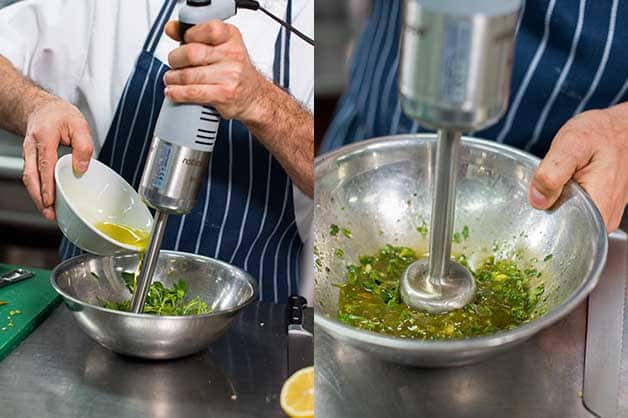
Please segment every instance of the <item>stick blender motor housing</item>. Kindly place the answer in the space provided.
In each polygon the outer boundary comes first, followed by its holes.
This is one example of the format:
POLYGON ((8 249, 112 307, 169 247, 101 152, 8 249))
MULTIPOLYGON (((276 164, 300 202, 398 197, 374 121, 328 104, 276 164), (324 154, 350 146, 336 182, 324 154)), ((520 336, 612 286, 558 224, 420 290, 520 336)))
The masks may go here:
MULTIPOLYGON (((155 133, 147 158, 140 185, 139 193, 148 206, 156 210, 153 228, 131 307, 133 313, 139 313, 143 308, 145 299, 157 262, 168 214, 187 214, 195 207, 199 190, 203 180, 207 174, 209 157, 213 150, 219 126, 220 116, 216 110, 208 106, 172 103, 167 97, 164 102, 156 124, 155 133)), ((214 19, 226 20, 236 14, 236 0, 187 0, 180 10, 179 17, 182 40, 185 31, 196 24, 214 19)))
POLYGON ((472 300, 476 287, 469 271, 451 259, 451 247, 454 219, 456 177, 461 132, 476 131, 496 122, 507 109, 516 28, 522 0, 406 0, 402 31, 400 73, 400 91, 404 112, 423 125, 438 131, 430 238, 429 259, 415 262, 406 270, 401 282, 400 291, 402 299, 411 306, 434 313, 444 312, 460 308, 472 300))

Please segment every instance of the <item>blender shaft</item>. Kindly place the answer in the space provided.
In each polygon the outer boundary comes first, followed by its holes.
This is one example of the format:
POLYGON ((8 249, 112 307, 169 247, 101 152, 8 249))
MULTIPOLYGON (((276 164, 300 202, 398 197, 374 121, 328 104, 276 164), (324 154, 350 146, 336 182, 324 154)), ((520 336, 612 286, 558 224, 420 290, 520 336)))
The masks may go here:
POLYGON ((156 211, 150 239, 143 263, 141 267, 137 285, 132 299, 131 310, 134 313, 142 313, 145 301, 158 261, 161 244, 165 230, 168 214, 160 211, 156 211))
POLYGON ((449 262, 451 255, 451 248, 455 211, 456 183, 458 160, 461 132, 456 130, 442 129, 438 131, 435 171, 435 183, 433 191, 433 197, 429 254, 429 278, 436 291, 440 291, 440 280, 448 276, 449 272, 449 262))

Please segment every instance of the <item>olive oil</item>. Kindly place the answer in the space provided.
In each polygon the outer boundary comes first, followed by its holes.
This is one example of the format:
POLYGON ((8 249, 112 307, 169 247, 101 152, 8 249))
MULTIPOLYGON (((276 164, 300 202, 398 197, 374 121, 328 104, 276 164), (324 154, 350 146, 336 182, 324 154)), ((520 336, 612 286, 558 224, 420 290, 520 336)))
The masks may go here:
POLYGON ((137 282, 143 262, 144 257, 148 244, 150 236, 150 231, 132 227, 126 225, 108 222, 104 221, 94 225, 97 229, 112 239, 123 244, 136 247, 138 252, 138 264, 134 276, 133 288, 137 287, 137 282))
MULTIPOLYGON (((153 282, 150 286, 142 313, 168 316, 199 315, 209 313, 213 310, 198 296, 186 301, 187 283, 183 280, 179 280, 170 288, 158 281, 153 282)), ((121 277, 130 293, 134 294, 137 288, 137 284, 143 261, 150 237, 149 231, 109 222, 100 222, 94 226, 110 238, 120 243, 136 247, 138 252, 138 264, 135 272, 122 272, 121 277)), ((132 299, 121 301, 101 301, 104 308, 131 312, 132 299)), ((97 275, 92 273, 97 279, 97 275)))
MULTIPOLYGON (((442 314, 432 314, 413 309, 402 302, 399 295, 399 281, 407 266, 419 258, 412 249, 388 245, 374 255, 359 257, 359 264, 347 265, 346 282, 340 286, 338 318, 343 322, 355 327, 408 339, 438 340, 443 339, 460 339, 489 334, 514 328, 543 314, 543 308, 536 306, 545 291, 543 283, 533 287, 533 279, 538 279, 542 273, 532 268, 521 269, 512 259, 499 260, 489 256, 473 273, 478 287, 475 299, 463 308, 442 314)), ((457 260, 466 266, 466 258, 461 256, 457 260)))
POLYGON ((105 221, 97 224, 95 226, 98 230, 112 239, 120 243, 131 246, 136 247, 139 253, 145 253, 149 240, 150 232, 145 230, 124 225, 105 221))

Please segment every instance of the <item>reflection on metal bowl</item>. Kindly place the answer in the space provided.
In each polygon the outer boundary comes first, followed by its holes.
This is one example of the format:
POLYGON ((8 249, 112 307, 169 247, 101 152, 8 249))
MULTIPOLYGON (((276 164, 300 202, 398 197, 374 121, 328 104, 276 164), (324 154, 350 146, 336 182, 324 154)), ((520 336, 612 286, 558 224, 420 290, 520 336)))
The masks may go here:
POLYGON ((215 340, 225 333, 237 314, 257 298, 257 283, 249 274, 231 265, 211 258, 179 252, 161 251, 153 281, 159 281, 169 287, 180 279, 187 282, 187 298, 199 297, 208 304, 212 311, 208 314, 184 316, 158 316, 146 314, 136 314, 102 308, 103 301, 120 301, 130 299, 131 295, 120 276, 122 272, 134 272, 138 262, 136 254, 107 257, 84 255, 67 260, 54 269, 51 279, 53 287, 59 293, 81 327, 90 337, 108 349, 121 354, 152 359, 170 359, 190 355, 206 348, 215 340))
POLYGON ((496 242, 502 253, 507 254, 520 250, 542 261, 544 255, 553 254, 551 261, 539 264, 545 285, 545 315, 514 329, 486 336, 462 340, 430 341, 401 339, 350 327, 337 320, 338 288, 333 284, 344 283, 347 264, 356 262, 360 255, 373 254, 387 244, 409 246, 421 254, 427 252, 428 238, 417 233, 417 227, 430 223, 436 137, 430 134, 379 138, 344 147, 317 159, 315 166, 316 187, 315 244, 316 269, 315 274, 316 309, 315 321, 319 328, 340 341, 390 361, 421 366, 446 366, 466 364, 488 357, 521 342, 563 317, 578 305, 595 286, 606 259, 607 241, 605 227, 597 209, 583 190, 574 183, 568 184, 560 200, 551 211, 534 210, 527 202, 527 187, 539 160, 528 154, 497 143, 463 137, 457 183, 456 232, 466 225, 472 230, 469 240, 453 247, 453 254, 465 252, 473 268, 491 253, 496 242), (347 228, 352 232, 352 238, 330 236, 331 223, 347 228), (336 248, 341 248, 345 256, 337 257, 336 248))

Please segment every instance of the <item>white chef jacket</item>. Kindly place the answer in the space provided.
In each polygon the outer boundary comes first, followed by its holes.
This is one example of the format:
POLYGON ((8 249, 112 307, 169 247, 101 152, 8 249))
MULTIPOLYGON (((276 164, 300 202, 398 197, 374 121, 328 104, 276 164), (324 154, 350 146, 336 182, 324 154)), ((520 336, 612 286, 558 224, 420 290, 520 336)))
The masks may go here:
MULTIPOLYGON (((90 125, 96 151, 101 149, 126 81, 130 75, 148 33, 162 6, 162 0, 25 0, 0 10, 0 53, 22 72, 43 88, 78 106, 90 125)), ((258 70, 272 80, 275 42, 280 28, 278 24, 260 12, 239 9, 238 14, 227 21, 240 29, 251 60, 258 70)), ((290 46, 291 66, 290 70, 291 94, 312 111, 314 100, 314 48, 294 36, 290 46)), ((295 187, 295 216, 302 240, 306 243, 302 272, 303 283, 310 282, 311 237, 309 232, 312 219, 313 203, 295 187)), ((293 26, 313 37, 314 25, 314 0, 293 0, 293 26)), ((156 50, 156 57, 166 63, 169 52, 179 45, 164 34, 156 50)), ((278 16, 285 17, 286 0, 266 1, 266 6, 278 16)), ((170 18, 177 19, 178 5, 170 18)))

